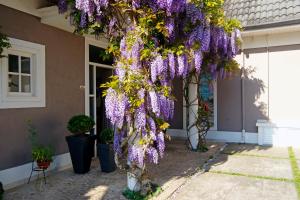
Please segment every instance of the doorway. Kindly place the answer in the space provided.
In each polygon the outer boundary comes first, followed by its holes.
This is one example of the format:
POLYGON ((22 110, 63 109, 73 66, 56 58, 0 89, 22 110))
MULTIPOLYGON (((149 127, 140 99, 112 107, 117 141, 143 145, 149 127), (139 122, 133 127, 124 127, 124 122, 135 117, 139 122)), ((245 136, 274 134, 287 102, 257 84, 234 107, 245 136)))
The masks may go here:
POLYGON ((96 135, 98 138, 102 130, 106 128, 111 128, 111 125, 109 121, 106 117, 103 93, 104 89, 99 86, 109 81, 109 77, 111 77, 113 73, 112 67, 113 61, 112 59, 108 60, 103 60, 101 55, 105 54, 105 49, 101 47, 88 44, 88 78, 88 94, 87 102, 88 106, 86 104, 86 114, 93 118, 96 124, 94 128, 91 132, 92 135, 96 135))

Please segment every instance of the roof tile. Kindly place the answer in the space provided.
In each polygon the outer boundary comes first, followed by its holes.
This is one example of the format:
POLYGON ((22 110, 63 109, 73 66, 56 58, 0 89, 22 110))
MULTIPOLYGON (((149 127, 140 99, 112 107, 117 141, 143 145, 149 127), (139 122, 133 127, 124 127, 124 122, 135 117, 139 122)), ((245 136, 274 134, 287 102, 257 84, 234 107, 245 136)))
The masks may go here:
POLYGON ((235 18, 239 19, 246 28, 252 26, 271 25, 275 26, 279 24, 284 23, 291 21, 299 20, 300 25, 300 0, 225 0, 224 8, 226 16, 230 18, 235 18))

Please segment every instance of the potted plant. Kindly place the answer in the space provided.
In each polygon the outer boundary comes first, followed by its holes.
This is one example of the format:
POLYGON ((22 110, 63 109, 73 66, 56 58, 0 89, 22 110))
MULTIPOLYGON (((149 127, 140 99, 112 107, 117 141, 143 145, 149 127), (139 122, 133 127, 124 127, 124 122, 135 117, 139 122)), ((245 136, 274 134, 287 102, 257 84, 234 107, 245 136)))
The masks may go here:
POLYGON ((100 163, 102 172, 111 172, 116 170, 116 166, 114 156, 114 151, 112 147, 113 140, 114 134, 113 130, 109 128, 106 128, 101 132, 99 137, 98 140, 97 149, 97 153, 100 163))
POLYGON ((53 156, 53 152, 52 148, 48 147, 47 147, 40 145, 41 146, 37 146, 32 149, 32 156, 35 161, 36 161, 37 165, 39 168, 44 170, 48 169, 48 168, 53 160, 52 158, 53 156))
POLYGON ((4 199, 3 198, 4 191, 2 182, 0 182, 0 200, 4 199))
POLYGON ((37 165, 39 168, 44 170, 48 169, 48 168, 53 160, 53 156, 54 154, 53 149, 49 146, 45 146, 38 143, 38 134, 36 129, 30 120, 28 120, 27 124, 28 126, 29 138, 31 142, 32 148, 32 157, 35 162, 36 160, 37 165))
POLYGON ((93 156, 95 140, 94 136, 86 133, 90 132, 92 130, 95 124, 94 120, 90 117, 85 115, 78 115, 74 116, 69 120, 67 128, 74 135, 68 136, 66 136, 66 140, 68 144, 69 150, 71 157, 74 172, 80 174, 88 172, 90 170, 91 160, 93 156))

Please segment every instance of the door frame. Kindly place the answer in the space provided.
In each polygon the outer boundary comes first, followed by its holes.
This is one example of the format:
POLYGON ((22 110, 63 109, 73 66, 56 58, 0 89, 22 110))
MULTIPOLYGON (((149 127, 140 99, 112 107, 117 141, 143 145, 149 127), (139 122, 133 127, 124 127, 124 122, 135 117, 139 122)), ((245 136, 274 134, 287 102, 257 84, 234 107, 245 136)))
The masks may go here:
MULTIPOLYGON (((93 76, 94 74, 93 80, 94 78, 94 94, 96 94, 96 86, 95 88, 96 80, 96 67, 108 69, 113 69, 113 67, 109 65, 96 63, 92 62, 89 61, 89 45, 91 45, 106 49, 108 45, 108 43, 105 38, 101 38, 98 40, 91 36, 85 36, 85 88, 85 115, 90 116, 90 96, 89 92, 90 90, 89 79, 90 81, 89 73, 89 69, 90 65, 93 65, 94 66, 93 71, 94 69, 93 76)), ((95 122, 97 121, 96 102, 96 97, 94 97, 94 118, 95 122)), ((97 123, 95 126, 95 135, 97 132, 97 123)))

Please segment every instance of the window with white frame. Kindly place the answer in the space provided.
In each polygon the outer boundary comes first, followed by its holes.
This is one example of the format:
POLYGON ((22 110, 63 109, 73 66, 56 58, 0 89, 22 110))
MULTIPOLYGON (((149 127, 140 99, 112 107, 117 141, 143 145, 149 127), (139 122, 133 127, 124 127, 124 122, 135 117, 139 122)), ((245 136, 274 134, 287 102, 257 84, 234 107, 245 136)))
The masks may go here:
POLYGON ((0 67, 0 82, 1 86, 0 95, 0 108, 18 108, 41 107, 45 107, 45 47, 42 45, 21 40, 15 39, 10 38, 11 48, 4 51, 5 58, 1 58, 0 67))

